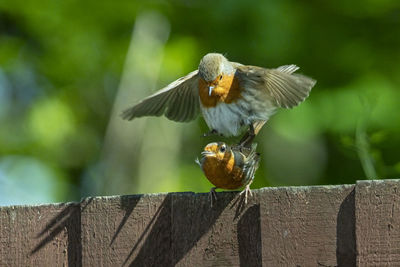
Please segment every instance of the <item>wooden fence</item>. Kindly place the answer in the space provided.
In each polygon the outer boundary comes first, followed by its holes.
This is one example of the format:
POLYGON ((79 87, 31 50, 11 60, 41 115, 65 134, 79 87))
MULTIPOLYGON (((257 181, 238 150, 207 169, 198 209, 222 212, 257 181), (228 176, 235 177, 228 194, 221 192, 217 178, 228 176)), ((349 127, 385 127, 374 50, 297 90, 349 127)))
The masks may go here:
POLYGON ((17 206, 0 208, 0 266, 211 266, 387 266, 400 266, 400 180, 378 180, 374 181, 360 181, 353 185, 265 188, 253 191, 253 196, 245 206, 237 192, 219 192, 217 202, 211 209, 207 194, 177 193, 87 198, 78 203, 53 204, 36 206, 17 206))

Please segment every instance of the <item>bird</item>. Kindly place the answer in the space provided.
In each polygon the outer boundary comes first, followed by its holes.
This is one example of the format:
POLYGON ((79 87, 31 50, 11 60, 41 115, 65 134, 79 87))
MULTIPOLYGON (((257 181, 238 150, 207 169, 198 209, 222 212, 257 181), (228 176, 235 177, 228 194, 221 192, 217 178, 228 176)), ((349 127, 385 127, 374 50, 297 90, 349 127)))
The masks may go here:
POLYGON ((206 145, 201 153, 201 159, 196 159, 196 163, 200 166, 207 179, 215 186, 211 188, 209 196, 212 207, 213 199, 216 199, 216 194, 215 189, 219 188, 232 190, 242 188, 244 185, 245 189, 239 194, 244 194, 245 204, 247 204, 247 200, 248 194, 252 195, 250 188, 251 183, 253 182, 255 173, 259 165, 260 158, 260 154, 256 152, 257 143, 253 143, 250 147, 244 147, 237 145, 233 145, 229 146, 223 142, 213 142, 206 145))
POLYGON ((135 105, 121 112, 122 118, 128 120, 145 116, 159 116, 164 115, 170 120, 180 122, 187 122, 195 119, 200 112, 211 131, 204 135, 217 134, 228 137, 239 135, 248 130, 239 143, 244 146, 251 142, 271 116, 280 108, 290 109, 304 101, 317 81, 306 76, 295 73, 299 68, 295 65, 286 65, 275 68, 266 68, 242 64, 230 61, 223 55, 219 53, 208 53, 200 61, 198 69, 175 81, 153 94, 140 101, 135 105))

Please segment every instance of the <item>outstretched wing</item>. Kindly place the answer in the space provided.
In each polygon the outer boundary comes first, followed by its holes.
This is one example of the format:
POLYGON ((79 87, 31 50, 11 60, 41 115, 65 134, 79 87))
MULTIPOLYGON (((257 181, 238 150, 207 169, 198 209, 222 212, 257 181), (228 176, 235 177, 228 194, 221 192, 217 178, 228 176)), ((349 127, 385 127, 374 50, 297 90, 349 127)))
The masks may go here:
POLYGON ((316 81, 303 75, 294 73, 295 71, 299 69, 296 65, 286 65, 275 69, 269 69, 253 66, 239 66, 238 69, 241 70, 242 75, 246 76, 248 81, 253 83, 253 86, 262 87, 269 93, 276 102, 278 106, 285 108, 293 108, 299 104, 307 98, 313 86, 315 85, 316 81))
POLYGON ((142 100, 134 106, 125 110, 121 115, 123 119, 130 120, 140 117, 147 116, 159 116, 164 115, 169 119, 174 121, 183 122, 190 121, 196 118, 199 112, 198 80, 198 69, 181 78, 173 82, 164 88, 158 91, 154 94, 142 100))

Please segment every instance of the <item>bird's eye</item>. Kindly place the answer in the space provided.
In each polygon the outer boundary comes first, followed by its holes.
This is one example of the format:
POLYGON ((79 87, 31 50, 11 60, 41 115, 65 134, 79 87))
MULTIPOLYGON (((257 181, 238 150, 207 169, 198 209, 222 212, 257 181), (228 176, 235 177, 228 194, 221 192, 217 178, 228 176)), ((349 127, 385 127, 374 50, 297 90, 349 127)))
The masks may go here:
POLYGON ((222 80, 223 76, 221 74, 219 77, 219 80, 222 80))
POLYGON ((220 152, 223 153, 226 151, 226 146, 224 145, 223 144, 220 148, 220 152))

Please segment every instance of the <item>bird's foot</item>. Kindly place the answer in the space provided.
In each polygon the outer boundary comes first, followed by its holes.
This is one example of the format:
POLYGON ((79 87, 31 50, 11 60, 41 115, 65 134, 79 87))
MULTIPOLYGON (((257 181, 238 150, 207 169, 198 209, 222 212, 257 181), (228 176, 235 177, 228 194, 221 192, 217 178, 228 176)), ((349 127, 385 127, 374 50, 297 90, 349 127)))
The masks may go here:
POLYGON ((214 190, 218 187, 212 187, 209 193, 208 199, 209 198, 211 204, 211 208, 213 207, 213 203, 214 199, 216 202, 217 198, 216 191, 214 190))
POLYGON ((252 193, 250 188, 250 184, 249 184, 247 185, 246 185, 245 189, 239 194, 241 195, 245 194, 244 195, 245 204, 247 204, 248 193, 251 197, 252 195, 252 193))

